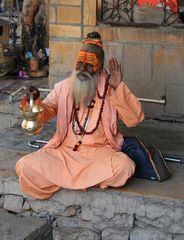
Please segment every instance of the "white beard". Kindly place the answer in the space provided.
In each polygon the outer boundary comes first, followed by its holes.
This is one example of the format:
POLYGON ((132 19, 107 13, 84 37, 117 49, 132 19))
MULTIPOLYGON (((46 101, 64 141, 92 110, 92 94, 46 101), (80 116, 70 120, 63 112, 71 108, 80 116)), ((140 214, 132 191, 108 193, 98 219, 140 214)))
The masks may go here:
POLYGON ((92 76, 87 72, 83 72, 77 71, 74 76, 73 89, 72 88, 73 96, 74 100, 77 107, 84 107, 88 105, 95 96, 96 95, 97 85, 98 81, 99 73, 97 73, 92 76))

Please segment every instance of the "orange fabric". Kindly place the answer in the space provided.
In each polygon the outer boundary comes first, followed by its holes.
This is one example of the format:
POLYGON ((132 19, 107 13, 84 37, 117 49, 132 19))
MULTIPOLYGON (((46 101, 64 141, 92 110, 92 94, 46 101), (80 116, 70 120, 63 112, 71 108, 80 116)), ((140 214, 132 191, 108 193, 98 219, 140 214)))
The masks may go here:
MULTIPOLYGON (((127 157, 124 153, 118 151, 123 142, 123 136, 118 132, 116 123, 117 119, 117 110, 119 115, 128 126, 134 126, 138 123, 143 120, 144 116, 140 104, 123 82, 118 87, 114 93, 110 88, 107 97, 101 122, 96 132, 91 135, 85 135, 82 139, 82 144, 76 152, 73 151, 73 147, 79 139, 77 140, 72 130, 71 118, 72 108, 71 85, 70 78, 61 83, 57 84, 54 89, 44 101, 42 105, 43 109, 43 114, 39 116, 41 121, 45 121, 57 115, 57 128, 56 133, 46 146, 41 149, 26 156, 19 160, 16 165, 16 170, 19 177, 20 184, 23 191, 35 198, 44 199, 51 197, 54 192, 62 188, 77 189, 84 189, 98 184, 102 189, 108 186, 112 186, 116 187, 124 185, 128 178, 133 175, 135 167, 133 161, 127 157)), ((100 99, 96 98, 96 102, 88 123, 88 130, 93 129, 97 119, 101 103, 100 99)), ((104 85, 103 76, 101 76, 98 88, 101 94, 104 85)), ((84 121, 86 115, 86 111, 80 111, 80 121, 84 121)))
POLYGON ((27 98, 28 97, 24 96, 21 101, 20 107, 21 106, 24 112, 25 111, 26 111, 27 102, 27 98))
MULTIPOLYGON (((128 158, 124 153, 118 152, 112 148, 106 139, 102 124, 101 124, 96 132, 92 136, 86 135, 82 138, 82 144, 75 153, 72 148, 76 144, 77 140, 72 130, 72 122, 69 126, 67 136, 61 145, 57 149, 48 148, 44 148, 28 155, 19 160, 16 166, 16 170, 18 175, 22 190, 28 194, 35 198, 43 199, 51 197, 54 192, 62 188, 77 189, 84 189, 98 184, 101 188, 105 188, 109 186, 113 186, 116 187, 124 185, 128 178, 133 175, 135 167, 133 161, 128 158)), ((89 125, 89 129, 93 128, 93 125, 96 121, 99 109, 99 104, 98 104, 92 114, 89 125)), ((82 120, 86 117, 83 111, 81 114, 82 120)))
POLYGON ((100 47, 103 47, 103 44, 101 40, 99 39, 85 39, 81 42, 84 44, 91 44, 96 45, 100 47))
MULTIPOLYGON (((117 116, 129 127, 133 127, 135 126, 144 119, 144 114, 142 110, 140 102, 136 98, 131 92, 123 81, 122 81, 118 87, 115 92, 110 86, 107 95, 107 97, 102 116, 102 121, 104 128, 105 135, 112 147, 118 151, 123 143, 123 136, 119 132, 117 126, 117 116)), ((71 77, 56 84, 54 88, 51 92, 42 103, 43 112, 39 115, 38 120, 42 122, 46 122, 57 115, 57 119, 56 132, 49 142, 45 147, 51 147, 55 148, 59 146, 65 138, 67 131, 67 127, 70 123, 73 103, 71 87, 73 79, 72 75, 71 77)), ((105 76, 102 74, 99 80, 98 89, 101 96, 103 93, 105 76)))
MULTIPOLYGON (((26 111, 26 107, 29 106, 29 103, 28 103, 26 95, 24 96, 23 97, 21 101, 20 106, 21 108, 22 106, 23 111, 26 111)), ((34 104, 37 105, 41 105, 42 103, 41 99, 39 98, 35 100, 34 99, 34 104)))
POLYGON ((134 174, 135 168, 135 164, 127 155, 122 153, 123 152, 116 152, 112 158, 112 167, 113 175, 111 178, 107 179, 99 184, 99 187, 103 189, 108 187, 109 186, 114 187, 118 187, 123 186, 130 177, 134 174), (123 157, 123 162, 122 160, 123 157), (121 177, 124 176, 123 178, 121 177))
MULTIPOLYGON (((41 173, 32 169, 33 158, 37 162, 40 156, 36 156, 38 152, 30 158, 26 156, 19 161, 16 166, 17 174, 19 175, 19 179, 22 191, 31 196, 37 199, 47 199, 51 197, 53 193, 63 188, 52 183, 41 173)), ((112 157, 111 165, 113 176, 97 184, 93 185, 98 186, 103 189, 109 187, 107 186, 118 187, 122 186, 126 183, 127 179, 131 177, 134 173, 135 169, 135 165, 133 161, 129 159, 127 155, 123 154, 124 153, 116 152, 112 157)), ((85 181, 88 179, 84 179, 84 183, 85 181)), ((85 188, 79 188, 82 189, 87 189, 85 188)), ((45 165, 43 161, 42 164, 45 165)))

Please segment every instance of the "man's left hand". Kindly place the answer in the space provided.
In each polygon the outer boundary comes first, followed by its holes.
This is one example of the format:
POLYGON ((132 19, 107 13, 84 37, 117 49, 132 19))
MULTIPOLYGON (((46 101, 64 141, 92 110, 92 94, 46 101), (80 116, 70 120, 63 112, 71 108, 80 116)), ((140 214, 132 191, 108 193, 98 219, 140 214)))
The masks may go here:
POLYGON ((109 85, 115 89, 116 89, 122 80, 122 76, 121 69, 120 65, 115 58, 111 58, 108 62, 109 72, 110 72, 109 85))

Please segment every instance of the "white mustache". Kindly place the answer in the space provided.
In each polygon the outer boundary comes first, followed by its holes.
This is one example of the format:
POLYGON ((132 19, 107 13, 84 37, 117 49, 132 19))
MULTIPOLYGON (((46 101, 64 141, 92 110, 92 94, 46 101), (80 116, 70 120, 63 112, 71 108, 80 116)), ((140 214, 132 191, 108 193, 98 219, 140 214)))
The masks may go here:
POLYGON ((77 71, 76 74, 78 78, 78 79, 83 80, 90 80, 88 79, 92 80, 93 79, 91 75, 91 74, 86 71, 77 71))

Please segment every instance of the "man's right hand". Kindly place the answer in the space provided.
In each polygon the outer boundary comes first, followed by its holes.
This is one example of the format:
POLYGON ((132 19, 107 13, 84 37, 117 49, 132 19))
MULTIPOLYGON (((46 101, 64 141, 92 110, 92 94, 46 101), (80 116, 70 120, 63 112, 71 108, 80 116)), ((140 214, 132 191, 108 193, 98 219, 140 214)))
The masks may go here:
POLYGON ((26 90, 26 96, 28 103, 30 100, 30 94, 33 94, 33 100, 34 100, 38 99, 40 95, 40 91, 38 90, 39 89, 33 86, 29 86, 26 90))
POLYGON ((109 67, 110 75, 109 81, 109 85, 115 89, 118 87, 122 80, 122 77, 121 66, 115 58, 111 58, 108 63, 109 67))

